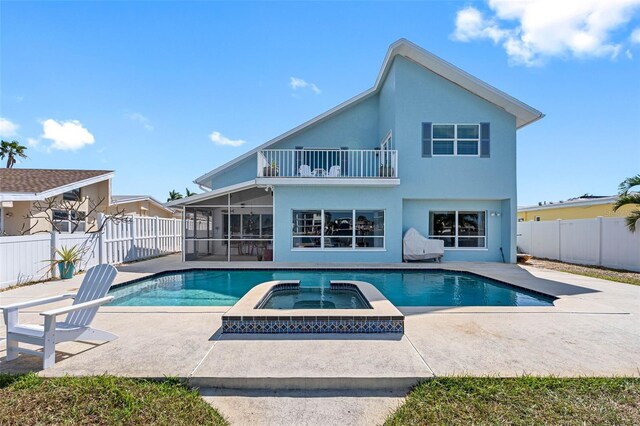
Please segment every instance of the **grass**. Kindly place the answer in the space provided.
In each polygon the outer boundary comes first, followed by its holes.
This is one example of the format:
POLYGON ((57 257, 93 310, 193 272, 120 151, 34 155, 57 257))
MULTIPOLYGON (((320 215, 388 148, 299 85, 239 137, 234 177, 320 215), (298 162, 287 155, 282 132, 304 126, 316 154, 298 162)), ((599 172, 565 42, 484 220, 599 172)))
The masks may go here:
POLYGON ((197 392, 190 390, 177 380, 169 379, 158 381, 123 378, 107 376, 43 378, 31 373, 23 376, 0 375, 0 424, 33 425, 55 424, 60 425, 94 424, 111 425, 226 425, 227 423, 221 415, 200 398, 197 392))
POLYGON ((581 265, 562 262, 555 260, 536 258, 532 258, 525 265, 548 269, 596 278, 634 285, 640 285, 640 273, 636 272, 612 269, 596 266, 581 265))
POLYGON ((549 378, 521 377, 517 378, 437 378, 418 385, 411 391, 403 405, 387 419, 385 425, 415 425, 436 424, 459 425, 554 425, 640 425, 640 379, 622 378, 549 378))

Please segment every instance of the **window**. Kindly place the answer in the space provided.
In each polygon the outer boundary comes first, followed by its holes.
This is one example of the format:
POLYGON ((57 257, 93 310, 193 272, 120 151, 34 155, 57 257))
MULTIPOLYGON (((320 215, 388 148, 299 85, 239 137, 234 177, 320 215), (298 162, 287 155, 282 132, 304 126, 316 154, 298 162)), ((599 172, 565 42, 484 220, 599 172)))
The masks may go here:
POLYGON ((80 199, 80 189, 75 189, 70 191, 62 193, 62 197, 64 201, 79 201, 80 199))
POLYGON ((55 226, 59 232, 67 233, 70 232, 85 232, 86 226, 86 215, 84 212, 80 212, 68 210, 58 210, 54 209, 52 212, 52 219, 55 226))
POLYGON ((292 233, 292 247, 296 249, 312 248, 319 249, 355 249, 384 248, 384 210, 294 210, 293 214, 292 233))
POLYGON ((479 151, 480 129, 480 124, 434 124, 432 127, 432 155, 435 156, 439 155, 444 156, 479 156, 479 151))
POLYGON ((535 216, 535 221, 541 221, 541 217, 539 216, 535 216))
POLYGON ((486 212, 482 211, 448 211, 440 212, 436 211, 429 214, 429 237, 431 238, 443 240, 445 247, 452 248, 486 248, 486 212))

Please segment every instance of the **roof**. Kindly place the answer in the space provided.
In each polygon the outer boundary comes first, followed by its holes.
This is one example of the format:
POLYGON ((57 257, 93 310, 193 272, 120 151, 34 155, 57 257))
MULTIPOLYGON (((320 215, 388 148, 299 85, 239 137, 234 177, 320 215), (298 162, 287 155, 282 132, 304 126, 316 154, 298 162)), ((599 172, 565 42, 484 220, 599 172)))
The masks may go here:
POLYGON ((159 207, 173 213, 175 211, 164 204, 157 200, 151 196, 147 195, 112 195, 111 200, 112 200, 111 205, 118 205, 133 202, 147 201, 157 205, 159 207))
POLYGON ((566 200, 567 201, 550 202, 546 204, 529 206, 519 207, 517 212, 533 211, 549 209, 572 207, 578 207, 582 206, 585 207, 589 206, 615 203, 618 199, 618 194, 613 196, 591 197, 577 198, 566 200))
POLYGON ((180 199, 172 201, 166 203, 166 206, 171 207, 181 207, 219 196, 250 188, 255 187, 256 183, 254 179, 211 191, 208 191, 180 199))
POLYGON ((83 170, 61 169, 26 169, 4 168, 0 170, 0 201, 39 200, 108 179, 113 178, 114 172, 107 170, 83 170))
POLYGON ((228 168, 248 158, 257 152, 296 134, 318 123, 331 117, 345 109, 378 93, 391 67, 394 58, 399 55, 407 58, 478 96, 494 104, 516 117, 516 128, 518 129, 534 122, 545 116, 543 113, 475 77, 452 64, 444 60, 413 43, 405 39, 399 39, 390 46, 384 59, 383 64, 373 87, 339 105, 287 132, 257 147, 213 170, 197 178, 194 183, 205 186, 207 185, 206 180, 228 168))

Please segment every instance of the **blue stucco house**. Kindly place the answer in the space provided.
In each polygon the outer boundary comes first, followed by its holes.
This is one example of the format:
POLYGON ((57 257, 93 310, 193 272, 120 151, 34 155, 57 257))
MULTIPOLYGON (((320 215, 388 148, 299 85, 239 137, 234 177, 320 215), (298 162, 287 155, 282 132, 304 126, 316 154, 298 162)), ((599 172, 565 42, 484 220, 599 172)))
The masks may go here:
POLYGON ((476 78, 408 41, 401 39, 390 46, 377 79, 372 88, 276 138, 197 178, 195 182, 210 191, 172 203, 183 207, 185 220, 183 256, 185 260, 268 260, 292 262, 402 262, 402 234, 412 226, 429 238, 443 239, 445 246, 444 260, 516 262, 516 131, 543 117, 542 113, 476 78))

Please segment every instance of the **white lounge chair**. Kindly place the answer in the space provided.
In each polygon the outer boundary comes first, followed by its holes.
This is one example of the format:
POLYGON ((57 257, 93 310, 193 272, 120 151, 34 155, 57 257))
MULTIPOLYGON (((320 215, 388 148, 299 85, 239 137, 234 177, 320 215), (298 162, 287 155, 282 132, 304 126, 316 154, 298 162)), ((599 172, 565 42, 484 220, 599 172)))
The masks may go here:
POLYGON ((299 166, 299 175, 302 177, 311 177, 313 176, 312 171, 309 165, 304 164, 299 166))
POLYGON ((118 271, 112 265, 102 264, 88 270, 77 293, 72 293, 4 306, 3 310, 6 329, 6 360, 10 361, 17 358, 19 353, 23 353, 43 357, 43 370, 52 367, 55 362, 55 344, 66 341, 85 340, 111 341, 117 338, 116 335, 89 327, 100 305, 110 302, 114 297, 106 295, 118 271), (20 309, 32 307, 56 302, 71 298, 75 299, 71 306, 53 309, 40 313, 44 318, 44 325, 30 324, 19 324, 18 319, 20 309), (19 347, 19 343, 24 343, 43 346, 42 352, 19 347), (63 322, 56 322, 56 316, 68 314, 63 322))
POLYGON ((331 177, 340 177, 341 175, 341 167, 337 165, 333 165, 335 166, 331 166, 326 176, 331 177))

